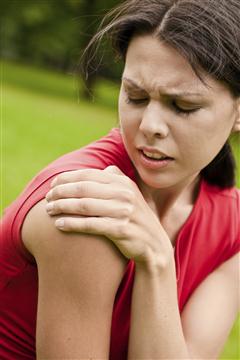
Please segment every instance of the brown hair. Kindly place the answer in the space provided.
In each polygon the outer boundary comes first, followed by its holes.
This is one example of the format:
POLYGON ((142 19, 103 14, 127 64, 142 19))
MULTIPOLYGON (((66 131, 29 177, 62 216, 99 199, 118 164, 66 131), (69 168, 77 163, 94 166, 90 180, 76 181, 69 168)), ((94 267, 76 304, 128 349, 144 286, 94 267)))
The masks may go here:
MULTIPOLYGON (((107 14, 102 23, 102 28, 91 40, 87 49, 87 55, 94 48, 102 39, 106 35, 111 39, 113 47, 119 57, 124 61, 130 41, 134 35, 152 33, 160 39, 165 41, 180 52, 188 61, 199 78, 203 81, 201 74, 203 70, 218 80, 226 84, 234 97, 240 97, 240 0, 129 0, 124 2, 107 14)), ((227 142, 211 163, 200 172, 207 182, 223 188, 234 186, 236 165, 229 142, 227 142)))

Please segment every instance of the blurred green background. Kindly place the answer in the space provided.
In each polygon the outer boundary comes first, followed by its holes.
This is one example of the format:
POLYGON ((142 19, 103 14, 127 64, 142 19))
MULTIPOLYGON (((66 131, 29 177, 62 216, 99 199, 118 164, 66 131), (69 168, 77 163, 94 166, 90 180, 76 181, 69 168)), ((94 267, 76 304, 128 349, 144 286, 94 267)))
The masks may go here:
MULTIPOLYGON (((97 57, 91 65, 98 68, 97 74, 93 72, 89 75, 88 82, 84 81, 79 71, 79 61, 82 51, 100 23, 102 14, 120 1, 106 0, 99 0, 93 1, 75 0, 42 1, 28 0, 9 1, 3 0, 0 4, 1 40, 1 59, 0 63, 1 83, 1 210, 12 202, 34 175, 50 162, 67 152, 74 150, 106 134, 112 127, 117 126, 117 100, 119 88, 118 80, 121 72, 121 65, 114 61, 114 57, 108 45, 102 50, 102 65, 97 57)), ((238 319, 233 328, 220 359, 240 359, 239 348, 239 337, 240 319, 238 319)), ((238 164, 240 170, 240 147, 239 139, 235 138, 232 142, 238 164)), ((240 188, 240 178, 238 170, 237 182, 240 188)))

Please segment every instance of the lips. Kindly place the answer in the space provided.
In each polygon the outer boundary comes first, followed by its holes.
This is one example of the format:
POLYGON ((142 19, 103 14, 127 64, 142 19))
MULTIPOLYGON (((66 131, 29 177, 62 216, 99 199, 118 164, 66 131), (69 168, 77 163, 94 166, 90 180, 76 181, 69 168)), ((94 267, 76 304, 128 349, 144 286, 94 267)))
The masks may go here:
POLYGON ((168 169, 174 161, 175 159, 171 157, 166 153, 156 148, 144 146, 141 146, 137 148, 137 149, 139 153, 139 164, 145 168, 146 169, 157 171, 167 171, 163 169, 168 169))
POLYGON ((174 159, 167 154, 163 152, 158 149, 153 148, 143 146, 145 147, 139 147, 138 150, 140 150, 144 155, 145 156, 151 159, 159 160, 170 159, 174 159))
POLYGON ((160 155, 156 153, 151 153, 143 151, 142 152, 144 155, 145 156, 150 159, 158 161, 161 160, 165 160, 170 158, 162 155, 160 155))
POLYGON ((159 170, 163 171, 164 168, 168 168, 170 165, 174 160, 173 158, 167 157, 159 159, 157 159, 151 158, 146 156, 142 150, 138 150, 139 152, 139 159, 138 157, 139 165, 140 165, 146 169, 153 170, 159 170))

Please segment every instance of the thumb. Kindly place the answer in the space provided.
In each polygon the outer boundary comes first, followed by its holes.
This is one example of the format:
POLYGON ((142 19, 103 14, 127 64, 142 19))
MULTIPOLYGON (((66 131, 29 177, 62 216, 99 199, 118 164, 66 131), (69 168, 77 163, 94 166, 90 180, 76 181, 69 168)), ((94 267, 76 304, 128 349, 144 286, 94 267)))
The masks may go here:
POLYGON ((107 167, 103 170, 108 172, 110 173, 119 174, 117 175, 122 175, 126 176, 125 175, 118 167, 114 165, 111 165, 107 167))

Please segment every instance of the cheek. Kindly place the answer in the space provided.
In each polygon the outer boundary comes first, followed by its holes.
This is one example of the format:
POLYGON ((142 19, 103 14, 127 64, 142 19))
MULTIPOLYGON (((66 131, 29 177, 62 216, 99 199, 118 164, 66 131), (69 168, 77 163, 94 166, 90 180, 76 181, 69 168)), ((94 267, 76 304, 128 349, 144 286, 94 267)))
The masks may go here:
POLYGON ((129 129, 133 130, 135 127, 139 126, 140 122, 141 122, 142 112, 136 109, 130 105, 126 103, 125 99, 121 98, 123 99, 119 99, 119 109, 118 111, 119 115, 119 119, 121 126, 122 129, 129 129))
POLYGON ((204 167, 213 160, 213 159, 219 152, 227 140, 228 138, 230 129, 229 128, 229 122, 226 123, 219 118, 208 115, 207 117, 205 113, 205 115, 198 119, 194 119, 194 123, 190 124, 188 128, 183 131, 183 128, 179 128, 177 133, 175 133, 175 141, 178 145, 178 148, 182 159, 190 164, 195 164, 195 166, 204 167))
POLYGON ((209 151, 211 151, 216 154, 219 152, 228 139, 230 135, 232 126, 231 125, 231 118, 232 114, 228 111, 224 111, 223 108, 221 113, 219 109, 210 114, 204 123, 204 127, 199 131, 201 139, 202 146, 207 146, 209 151))

